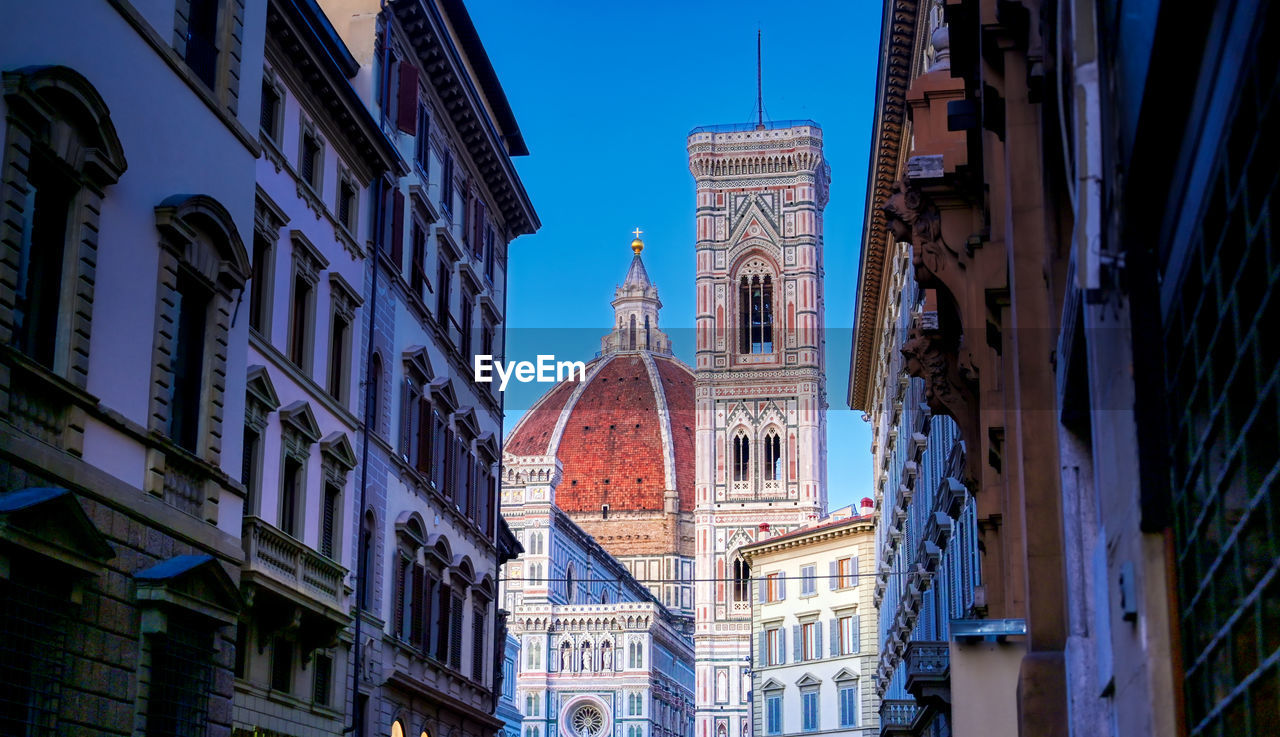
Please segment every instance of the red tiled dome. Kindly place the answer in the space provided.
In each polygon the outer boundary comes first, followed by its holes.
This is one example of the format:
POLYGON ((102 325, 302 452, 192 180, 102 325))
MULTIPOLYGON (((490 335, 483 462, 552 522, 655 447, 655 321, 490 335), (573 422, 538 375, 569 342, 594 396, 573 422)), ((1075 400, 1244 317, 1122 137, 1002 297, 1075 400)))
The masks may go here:
POLYGON ((606 355, 588 364, 586 382, 561 382, 536 402, 511 432, 504 447, 505 454, 520 456, 556 455, 563 467, 563 480, 555 490, 555 505, 567 512, 599 512, 604 503, 618 511, 662 511, 667 489, 677 491, 679 511, 694 510, 694 375, 687 366, 671 356, 645 352, 629 352, 606 355))

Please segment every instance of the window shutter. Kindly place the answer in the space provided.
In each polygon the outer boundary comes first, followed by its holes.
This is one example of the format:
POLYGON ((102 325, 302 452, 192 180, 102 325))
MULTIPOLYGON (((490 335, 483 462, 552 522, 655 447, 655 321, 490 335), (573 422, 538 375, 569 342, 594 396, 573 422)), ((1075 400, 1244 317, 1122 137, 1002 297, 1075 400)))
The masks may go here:
POLYGON ((839 588, 838 567, 837 561, 832 560, 829 564, 829 570, 830 574, 828 579, 829 587, 832 590, 839 588))
POLYGON ((779 601, 783 601, 787 598, 786 591, 786 578, 785 574, 780 574, 778 578, 778 587, 779 601))
POLYGON ((395 614, 395 631, 398 636, 403 636, 404 609, 405 595, 404 587, 408 565, 408 561, 402 556, 398 556, 395 614))
POLYGON ((813 650, 815 659, 822 659, 822 630, 820 622, 814 622, 813 626, 813 630, 815 641, 813 650))
POLYGON ((419 410, 417 414, 417 426, 415 430, 417 445, 417 468, 424 473, 429 473, 431 460, 431 420, 432 416, 431 404, 425 395, 419 398, 419 410))
POLYGON ((427 572, 424 576, 423 597, 423 626, 419 647, 424 654, 431 653, 432 637, 432 624, 435 611, 435 597, 438 582, 427 572))
POLYGON ((830 656, 835 657, 840 655, 839 618, 829 619, 829 640, 830 656))
POLYGON ((860 640, 860 615, 855 615, 851 617, 852 639, 853 651, 856 653, 861 651, 860 640))
POLYGON ((413 401, 413 391, 411 381, 407 378, 402 381, 402 387, 400 407, 400 416, 401 428, 398 441, 398 448, 401 455, 407 459, 409 451, 409 441, 411 430, 411 405, 413 401))
POLYGON ((767 602, 767 579, 762 578, 757 581, 758 591, 758 602, 762 604, 767 602))
POLYGON ((778 638, 778 644, 777 646, 778 662, 773 665, 782 665, 787 662, 785 657, 786 647, 786 637, 785 639, 786 629, 783 625, 777 628, 778 638))
POLYGON ((412 587, 410 603, 411 612, 410 621, 410 635, 408 639, 411 644, 417 645, 421 640, 423 628, 423 607, 422 603, 425 571, 423 566, 415 564, 413 568, 412 579, 412 587))
POLYGON ((450 607, 450 642, 449 665, 457 670, 461 670, 462 642, 462 629, 463 601, 461 597, 454 596, 450 607))
POLYGON ((757 635, 758 643, 758 647, 755 659, 758 662, 762 662, 766 664, 770 664, 769 662, 767 648, 767 632, 762 631, 757 635))
POLYGON ((390 253, 396 274, 402 272, 402 251, 404 231, 404 219, 405 199, 398 187, 393 194, 392 233, 392 242, 390 248, 390 253))
POLYGON ((447 658, 449 636, 450 608, 452 602, 450 586, 442 583, 438 586, 437 595, 438 606, 436 615, 436 625, 434 657, 443 663, 447 658))
POLYGON ((410 62, 400 62, 398 66, 398 102, 397 127, 403 132, 412 134, 416 132, 416 118, 418 99, 418 68, 410 62))
POLYGON ((801 662, 803 659, 803 647, 801 633, 799 625, 792 625, 793 645, 793 662, 801 662))
POLYGON ((856 556, 850 558, 849 566, 850 582, 849 580, 850 585, 856 585, 858 581, 859 571, 859 558, 856 556))

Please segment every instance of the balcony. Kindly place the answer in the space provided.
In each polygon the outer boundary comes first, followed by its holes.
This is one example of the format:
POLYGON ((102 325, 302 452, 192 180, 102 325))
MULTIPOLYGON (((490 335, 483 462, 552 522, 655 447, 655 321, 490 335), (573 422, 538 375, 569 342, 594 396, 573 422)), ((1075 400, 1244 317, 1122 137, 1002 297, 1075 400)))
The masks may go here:
POLYGON ((899 700, 887 699, 882 701, 879 710, 881 737, 907 737, 915 734, 913 728, 921 714, 921 709, 914 700, 899 700))
POLYGON ((913 641, 908 643, 905 655, 906 667, 906 688, 919 703, 932 706, 945 710, 950 701, 949 672, 949 646, 948 642, 924 641, 913 641))
POLYGON ((345 601, 348 594, 345 583, 345 568, 256 516, 245 516, 242 531, 245 560, 241 578, 247 604, 259 621, 263 631, 270 633, 292 630, 306 653, 315 648, 328 646, 349 623, 345 601))

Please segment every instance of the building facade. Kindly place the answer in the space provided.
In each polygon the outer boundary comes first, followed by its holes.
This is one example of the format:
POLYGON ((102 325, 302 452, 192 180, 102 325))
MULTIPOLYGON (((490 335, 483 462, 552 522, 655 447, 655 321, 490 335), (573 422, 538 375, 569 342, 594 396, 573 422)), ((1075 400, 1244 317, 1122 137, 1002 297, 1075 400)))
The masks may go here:
POLYGON ((747 737, 751 722, 750 694, 744 689, 751 660, 750 570, 736 551, 757 539, 762 524, 782 533, 826 515, 826 400, 823 346, 822 214, 828 197, 829 167, 822 155, 822 131, 813 121, 788 121, 769 124, 696 128, 688 137, 689 166, 696 185, 696 338, 695 605, 697 669, 697 737, 747 737), (722 670, 728 673, 730 699, 716 703, 714 678, 722 670))
MULTIPOLYGON (((874 521, 869 503, 856 516, 850 508, 784 535, 769 536, 740 550, 752 570, 755 613, 752 618, 753 651, 750 688, 754 733, 771 737, 816 733, 864 737, 879 736, 878 702, 874 679, 877 666, 876 617, 870 564, 875 555, 874 521)), ((729 702, 729 668, 718 668, 712 677, 715 703, 729 702)))
POLYGON ((361 347, 368 321, 364 277, 374 241, 374 183, 405 172, 404 162, 350 84, 359 66, 315 5, 269 1, 258 137, 264 155, 258 160, 251 275, 244 302, 249 334, 241 482, 245 488, 242 591, 246 605, 239 623, 236 648, 234 732, 244 734, 296 735, 340 732, 347 727, 345 692, 349 682, 356 541, 348 523, 358 511, 357 449, 363 425, 359 417, 361 347))
POLYGON ((500 733, 501 737, 519 737, 522 733, 522 722, 523 716, 520 705, 516 702, 517 672, 520 662, 520 641, 508 631, 503 650, 504 654, 501 671, 502 677, 499 703, 495 715, 503 721, 504 727, 500 733))
MULTIPOLYGON (((1275 722, 1270 696, 1275 642, 1257 639, 1280 600, 1267 582, 1280 561, 1263 510, 1273 503, 1276 374, 1258 323, 1274 301, 1276 151, 1258 138, 1277 109, 1277 66, 1266 45, 1278 21, 1274 3, 1153 4, 1143 9, 1088 1, 997 6, 965 1, 941 4, 891 3, 886 6, 850 402, 878 420, 892 412, 892 356, 902 351, 904 373, 921 379, 931 419, 951 418, 957 442, 934 499, 963 499, 937 525, 953 524, 953 545, 972 504, 978 533, 968 607, 951 617, 946 663, 929 663, 933 704, 949 699, 948 729, 955 734, 1036 734, 1191 735, 1267 731, 1275 722), (916 313, 898 321, 902 303, 916 313)), ((904 628, 895 619, 880 633, 890 651, 889 633, 904 628)), ((888 504, 878 511, 887 530, 893 527, 888 504)), ((914 670, 907 645, 907 690, 914 670)))
POLYGON ((627 569, 558 507, 554 488, 561 474, 558 463, 556 475, 548 479, 535 474, 504 485, 502 511, 523 543, 527 554, 505 565, 501 595, 511 611, 510 630, 520 641, 521 662, 517 672, 516 704, 521 708, 524 737, 688 737, 693 727, 693 656, 682 618, 667 609, 627 569))
POLYGON ((248 325, 235 311, 251 268, 246 243, 253 233, 257 103, 262 64, 264 1, 149 3, 83 1, 9 6, 0 35, 1 114, 0 231, 0 563, 1 732, 30 735, 177 733, 230 734, 244 487, 239 478, 248 325))
POLYGON ((348 698, 356 735, 490 736, 504 727, 495 714, 505 638, 497 602, 497 566, 516 551, 503 544, 497 501, 497 476, 502 425, 501 399, 493 386, 473 382, 472 355, 503 353, 507 247, 516 236, 535 231, 540 224, 510 159, 527 153, 518 126, 463 3, 432 0, 322 0, 321 4, 360 67, 352 84, 408 166, 408 174, 385 181, 376 192, 377 245, 360 282, 374 309, 362 347, 364 395, 360 410, 368 428, 361 501, 346 525, 357 542, 356 619, 352 652, 356 677, 348 698))

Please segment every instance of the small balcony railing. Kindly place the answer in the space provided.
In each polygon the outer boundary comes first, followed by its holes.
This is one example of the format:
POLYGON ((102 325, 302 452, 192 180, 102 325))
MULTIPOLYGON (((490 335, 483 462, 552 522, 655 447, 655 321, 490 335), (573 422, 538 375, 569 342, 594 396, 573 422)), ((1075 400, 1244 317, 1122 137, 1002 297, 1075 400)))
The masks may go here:
POLYGON ((288 588, 319 603, 337 610, 343 610, 342 601, 345 594, 344 581, 347 572, 345 568, 256 516, 247 516, 244 520, 243 534, 247 570, 263 575, 288 588))
POLYGON ((939 690, 949 690, 949 646, 947 642, 925 641, 913 641, 908 643, 905 655, 906 667, 906 689, 918 699, 938 694, 939 690))
POLYGON ((887 699, 882 702, 879 710, 881 733, 882 737, 913 735, 912 728, 919 715, 921 708, 914 700, 899 700, 887 699))

